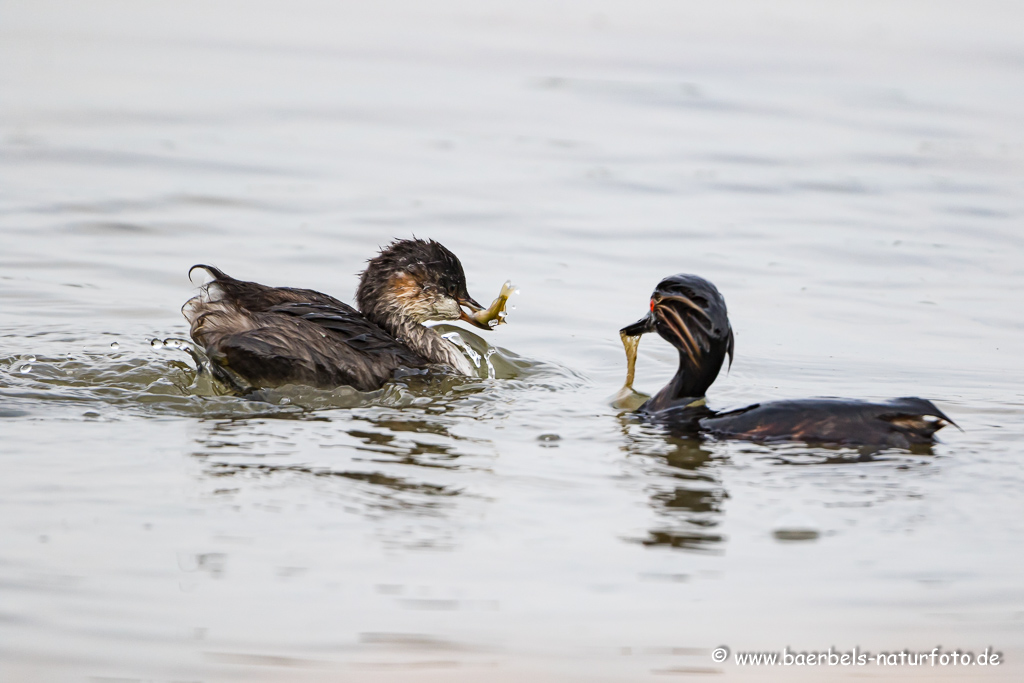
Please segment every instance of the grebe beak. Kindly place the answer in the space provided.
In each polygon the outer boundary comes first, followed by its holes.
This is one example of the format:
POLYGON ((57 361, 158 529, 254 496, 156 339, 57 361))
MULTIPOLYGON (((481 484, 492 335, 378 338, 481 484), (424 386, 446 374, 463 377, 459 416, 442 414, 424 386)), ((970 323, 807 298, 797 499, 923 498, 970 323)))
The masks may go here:
POLYGON ((460 316, 459 320, 464 321, 478 328, 489 331, 492 329, 489 325, 479 322, 475 319, 466 313, 466 311, 461 309, 462 306, 469 308, 471 312, 475 313, 485 310, 480 304, 467 295, 466 297, 459 297, 457 300, 460 305, 460 316))
POLYGON ((655 332, 655 317, 653 311, 636 322, 621 329, 620 334, 631 337, 638 337, 646 333, 655 332))
POLYGON ((476 327, 484 330, 491 331, 491 327, 485 324, 479 322, 473 318, 468 315, 465 311, 461 311, 459 320, 467 322, 476 327))
POLYGON ((463 297, 459 297, 457 300, 460 306, 465 306, 469 308, 473 312, 478 312, 485 309, 476 301, 471 297, 467 296, 463 297))

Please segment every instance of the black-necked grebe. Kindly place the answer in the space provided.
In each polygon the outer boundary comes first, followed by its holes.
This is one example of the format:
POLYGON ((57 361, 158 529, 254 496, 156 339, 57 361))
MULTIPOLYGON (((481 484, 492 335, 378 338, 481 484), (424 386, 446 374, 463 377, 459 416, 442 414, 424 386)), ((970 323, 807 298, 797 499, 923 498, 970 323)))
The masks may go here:
POLYGON ((457 256, 437 242, 415 239, 395 241, 370 260, 360 279, 356 297, 359 310, 320 292, 304 289, 273 287, 237 280, 211 266, 197 265, 193 269, 205 269, 213 278, 181 310, 190 323, 191 337, 206 350, 215 374, 239 390, 299 383, 321 387, 351 386, 362 391, 375 390, 394 377, 396 369, 444 366, 459 374, 471 375, 474 369, 458 348, 423 322, 463 320, 488 331, 492 318, 467 292, 465 273, 457 256))
POLYGON ((714 285, 699 276, 680 274, 663 279, 652 294, 649 314, 621 330, 629 361, 628 388, 632 382, 636 338, 653 330, 678 349, 680 358, 678 370, 670 383, 637 410, 646 418, 680 428, 689 433, 763 441, 801 441, 811 443, 905 447, 933 443, 935 432, 952 421, 929 400, 910 397, 878 402, 831 398, 771 401, 717 414, 705 406, 704 395, 716 378, 726 356, 732 361, 734 340, 724 299, 714 285))

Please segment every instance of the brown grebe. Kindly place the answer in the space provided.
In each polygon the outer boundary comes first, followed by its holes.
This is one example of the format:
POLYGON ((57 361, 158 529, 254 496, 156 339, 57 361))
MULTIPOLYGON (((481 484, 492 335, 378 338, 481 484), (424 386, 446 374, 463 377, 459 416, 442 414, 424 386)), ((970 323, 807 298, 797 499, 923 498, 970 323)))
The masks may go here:
POLYGON ((304 289, 273 287, 234 279, 213 266, 196 265, 213 277, 181 310, 190 323, 190 337, 205 349, 215 375, 242 393, 260 387, 302 384, 328 388, 346 385, 365 391, 377 389, 392 378, 398 368, 423 369, 434 366, 465 375, 473 374, 473 367, 459 349, 423 322, 463 320, 488 331, 491 318, 468 293, 462 264, 452 252, 434 240, 396 240, 371 259, 360 278, 356 298, 359 310, 320 292, 304 289))
POLYGON ((929 400, 911 397, 878 402, 830 398, 770 401, 719 414, 707 408, 703 397, 716 378, 727 354, 732 363, 734 340, 724 299, 713 284, 695 275, 679 274, 663 279, 652 293, 649 314, 621 330, 629 361, 627 388, 631 386, 635 357, 636 341, 640 335, 654 331, 678 349, 680 360, 676 374, 668 384, 637 411, 646 418, 670 425, 687 433, 764 441, 801 441, 810 443, 905 447, 933 443, 935 432, 952 421, 929 400))

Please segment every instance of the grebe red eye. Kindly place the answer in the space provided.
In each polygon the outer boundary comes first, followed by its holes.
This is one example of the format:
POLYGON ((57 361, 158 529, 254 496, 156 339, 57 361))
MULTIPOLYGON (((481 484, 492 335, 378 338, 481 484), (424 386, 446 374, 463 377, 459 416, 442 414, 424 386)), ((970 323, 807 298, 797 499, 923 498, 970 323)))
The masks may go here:
POLYGON ((652 298, 650 302, 650 309, 653 313, 655 306, 655 300, 652 298))

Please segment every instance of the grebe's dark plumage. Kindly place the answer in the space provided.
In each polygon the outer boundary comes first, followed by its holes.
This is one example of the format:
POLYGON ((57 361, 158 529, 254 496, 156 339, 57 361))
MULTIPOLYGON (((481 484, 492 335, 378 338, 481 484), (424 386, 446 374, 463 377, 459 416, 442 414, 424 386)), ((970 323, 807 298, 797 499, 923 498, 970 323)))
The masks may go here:
POLYGON ((713 284, 695 275, 679 274, 663 279, 652 294, 649 314, 621 331, 628 336, 635 336, 654 331, 672 342, 679 352, 679 366, 674 378, 643 407, 649 411, 665 410, 681 400, 688 404, 696 397, 702 397, 717 377, 727 354, 731 364, 734 347, 734 339, 724 299, 713 284))
POLYGON ((652 295, 650 312, 645 317, 621 330, 623 335, 636 336, 655 331, 679 350, 680 358, 679 368, 670 383, 639 408, 639 413, 651 420, 668 424, 687 433, 772 442, 781 441, 802 441, 810 443, 906 447, 933 443, 935 432, 952 421, 930 401, 912 397, 876 402, 829 398, 771 401, 719 414, 707 408, 702 398, 717 376, 726 356, 732 361, 734 340, 724 299, 711 283, 695 275, 679 274, 662 280, 652 295))
POLYGON ((322 387, 351 386, 361 390, 374 390, 392 378, 397 368, 425 368, 432 365, 445 366, 458 373, 470 374, 473 370, 459 349, 422 323, 433 320, 465 320, 484 329, 490 329, 465 315, 462 305, 478 312, 482 308, 467 292, 464 271, 458 258, 438 242, 414 239, 395 241, 369 262, 361 277, 356 297, 360 310, 322 293, 305 289, 270 287, 252 282, 240 281, 211 266, 197 265, 193 269, 205 269, 213 279, 181 309, 190 323, 191 337, 205 349, 218 375, 241 388, 302 384, 322 387))
POLYGON ((889 446, 903 448, 934 443, 934 433, 952 421, 930 401, 913 396, 881 402, 875 402, 830 398, 773 401, 706 417, 700 420, 700 429, 713 435, 769 442, 797 440, 810 443, 889 446))

